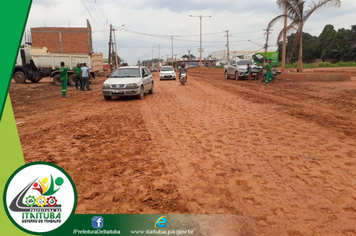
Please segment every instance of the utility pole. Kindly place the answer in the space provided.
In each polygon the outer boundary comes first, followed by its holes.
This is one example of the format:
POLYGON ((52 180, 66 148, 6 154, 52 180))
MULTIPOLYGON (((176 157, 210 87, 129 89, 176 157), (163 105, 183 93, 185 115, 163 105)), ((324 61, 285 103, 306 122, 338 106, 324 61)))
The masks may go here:
POLYGON ((151 60, 152 64, 152 68, 154 66, 153 57, 153 52, 156 50, 151 50, 152 52, 152 62, 151 60))
POLYGON ((160 58, 160 47, 165 45, 156 45, 154 46, 158 46, 158 66, 161 67, 160 58))
POLYGON ((200 68, 202 68, 202 18, 205 17, 211 18, 213 16, 204 16, 200 15, 198 16, 188 15, 191 17, 199 17, 200 19, 200 68))
POLYGON ((265 49, 265 53, 263 63, 263 68, 265 68, 266 62, 268 44, 269 36, 272 32, 270 32, 274 30, 272 29, 264 29, 265 32, 266 30, 265 36, 266 34, 266 40, 265 49))
POLYGON ((116 37, 115 33, 115 29, 113 29, 114 40, 115 48, 115 68, 118 68, 118 61, 117 50, 116 37))
POLYGON ((283 39, 282 56, 282 60, 281 71, 284 72, 285 72, 286 56, 286 37, 287 21, 287 17, 288 9, 286 4, 285 9, 285 16, 284 20, 283 39))
MULTIPOLYGON (((170 53, 172 54, 171 61, 173 67, 173 54, 174 56, 173 47, 173 41, 174 37, 180 37, 178 36, 167 36, 165 37, 170 37, 171 39, 171 45, 172 49, 171 47, 172 52, 170 53)), ((168 60, 167 61, 168 63, 168 60)))
POLYGON ((111 73, 111 55, 112 39, 112 25, 110 25, 110 29, 109 44, 109 49, 108 64, 108 72, 111 73))
POLYGON ((230 63, 230 59, 229 44, 229 36, 232 36, 228 34, 229 30, 226 30, 226 36, 224 37, 227 37, 227 46, 226 44, 227 48, 227 63, 229 64, 230 63))
POLYGON ((174 67, 173 60, 173 36, 171 36, 171 40, 172 44, 171 42, 172 46, 172 56, 171 60, 172 64, 172 67, 174 67))

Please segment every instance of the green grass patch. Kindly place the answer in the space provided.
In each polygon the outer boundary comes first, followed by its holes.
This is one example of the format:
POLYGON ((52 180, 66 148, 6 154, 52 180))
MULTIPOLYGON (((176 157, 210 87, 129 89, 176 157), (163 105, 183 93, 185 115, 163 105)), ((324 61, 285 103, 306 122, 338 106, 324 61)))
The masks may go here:
MULTIPOLYGON (((339 62, 335 63, 327 62, 323 62, 319 63, 313 63, 303 64, 303 68, 305 69, 322 68, 341 67, 356 67, 356 62, 339 62)), ((298 62, 291 64, 286 64, 286 68, 297 68, 298 62)))

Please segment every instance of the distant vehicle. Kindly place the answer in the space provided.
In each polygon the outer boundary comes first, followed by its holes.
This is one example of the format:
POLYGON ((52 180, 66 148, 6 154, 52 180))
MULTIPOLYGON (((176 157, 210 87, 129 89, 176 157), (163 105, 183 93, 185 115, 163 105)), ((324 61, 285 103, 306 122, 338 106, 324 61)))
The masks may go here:
POLYGON ((167 79, 171 79, 176 80, 176 74, 174 68, 171 66, 162 66, 160 72, 160 80, 167 79))
POLYGON ((236 80, 248 77, 247 68, 248 63, 251 67, 251 72, 256 73, 258 73, 258 71, 262 70, 262 67, 257 66, 253 61, 249 60, 242 60, 238 61, 234 60, 231 60, 229 65, 225 65, 224 68, 224 75, 226 79, 229 79, 231 75, 232 76, 235 77, 236 80))
POLYGON ((125 67, 121 67, 115 70, 108 78, 103 84, 102 91, 105 100, 111 100, 111 98, 117 96, 117 97, 124 96, 136 96, 142 100, 146 91, 149 91, 150 95, 154 93, 154 83, 152 75, 147 67, 139 66, 129 66, 125 67))
POLYGON ((62 61, 65 62, 65 66, 71 68, 71 70, 67 72, 68 76, 68 84, 74 87, 76 75, 73 69, 78 63, 86 63, 91 70, 91 74, 94 79, 95 77, 94 72, 99 72, 97 71, 103 70, 102 54, 94 54, 91 56, 87 54, 72 54, 54 53, 48 52, 47 48, 31 47, 27 47, 23 48, 20 48, 15 67, 13 73, 13 77, 16 83, 24 83, 29 79, 32 83, 36 83, 45 77, 49 77, 53 78, 53 83, 58 86, 61 85, 60 75, 58 70, 62 61), (101 61, 97 66, 93 65, 95 61, 101 61))
POLYGON ((151 70, 151 72, 157 72, 157 68, 156 67, 152 67, 151 70))

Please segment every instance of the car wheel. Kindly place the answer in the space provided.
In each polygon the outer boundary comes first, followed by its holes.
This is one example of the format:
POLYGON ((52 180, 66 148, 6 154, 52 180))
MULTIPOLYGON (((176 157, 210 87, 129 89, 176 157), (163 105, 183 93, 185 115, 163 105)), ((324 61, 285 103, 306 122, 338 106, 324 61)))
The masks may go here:
POLYGON ((111 100, 113 98, 110 96, 105 96, 104 94, 104 99, 107 100, 111 100))
POLYGON ((239 72, 235 72, 235 79, 238 80, 239 80, 238 73, 239 72))
POLYGON ((140 94, 138 96, 139 99, 142 100, 144 99, 144 91, 145 93, 144 88, 142 85, 140 89, 140 94))
POLYGON ((225 72, 225 79, 229 79, 229 76, 226 70, 225 72))
POLYGON ((16 83, 25 83, 26 79, 26 77, 24 73, 25 72, 19 71, 15 73, 14 76, 13 76, 16 83))
POLYGON ((149 91, 150 94, 153 94, 154 92, 154 83, 152 81, 152 86, 150 90, 149 91))
POLYGON ((57 86, 61 86, 62 82, 61 81, 60 75, 58 74, 54 76, 53 79, 53 84, 57 86))

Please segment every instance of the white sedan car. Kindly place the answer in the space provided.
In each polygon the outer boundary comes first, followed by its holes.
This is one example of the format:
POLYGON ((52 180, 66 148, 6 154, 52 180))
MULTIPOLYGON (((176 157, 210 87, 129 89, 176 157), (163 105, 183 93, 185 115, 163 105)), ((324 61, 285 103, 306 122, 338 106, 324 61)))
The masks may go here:
POLYGON ((162 66, 160 70, 160 80, 167 79, 171 79, 175 80, 176 78, 176 74, 174 68, 171 66, 162 66))
POLYGON ((140 99, 144 99, 144 94, 147 90, 151 95, 154 91, 154 84, 152 75, 147 67, 137 66, 124 66, 126 67, 121 67, 115 70, 108 78, 103 84, 102 91, 105 100, 109 100, 115 96, 136 96, 140 99))

